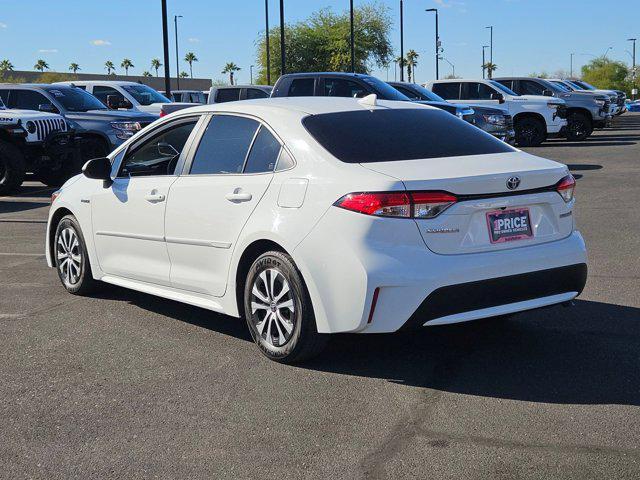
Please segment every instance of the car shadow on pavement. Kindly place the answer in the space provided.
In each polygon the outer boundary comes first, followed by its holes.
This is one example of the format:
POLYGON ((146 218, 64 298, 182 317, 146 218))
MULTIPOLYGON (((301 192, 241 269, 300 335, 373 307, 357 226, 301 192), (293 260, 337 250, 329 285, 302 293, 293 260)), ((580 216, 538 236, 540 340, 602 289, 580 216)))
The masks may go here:
POLYGON ((400 384, 470 395, 535 402, 571 404, 619 404, 640 406, 640 309, 590 301, 577 301, 573 308, 557 307, 524 313, 508 319, 490 319, 455 325, 424 328, 410 334, 372 335, 337 335, 322 356, 304 367, 335 373, 383 379, 400 384))
POLYGON ((570 171, 582 171, 599 170, 603 168, 603 166, 602 165, 592 164, 567 164, 568 167, 570 171))
POLYGON ((39 202, 7 201, 0 200, 0 215, 10 213, 20 212, 49 206, 50 202, 39 202))

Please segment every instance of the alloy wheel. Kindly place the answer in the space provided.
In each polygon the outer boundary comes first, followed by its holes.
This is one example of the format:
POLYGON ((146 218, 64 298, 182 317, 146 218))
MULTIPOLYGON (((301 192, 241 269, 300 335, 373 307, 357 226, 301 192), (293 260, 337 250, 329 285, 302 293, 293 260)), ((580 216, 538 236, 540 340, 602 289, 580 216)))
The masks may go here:
POLYGON ((64 282, 68 287, 72 287, 76 285, 80 279, 82 263, 82 254, 79 240, 75 229, 66 226, 59 234, 56 245, 56 251, 57 265, 62 278, 64 282))
POLYGON ((255 278, 251 292, 251 319, 256 333, 269 344, 275 347, 281 347, 289 341, 293 333, 295 324, 295 300, 293 291, 284 275, 278 270, 271 268, 263 271, 255 278))

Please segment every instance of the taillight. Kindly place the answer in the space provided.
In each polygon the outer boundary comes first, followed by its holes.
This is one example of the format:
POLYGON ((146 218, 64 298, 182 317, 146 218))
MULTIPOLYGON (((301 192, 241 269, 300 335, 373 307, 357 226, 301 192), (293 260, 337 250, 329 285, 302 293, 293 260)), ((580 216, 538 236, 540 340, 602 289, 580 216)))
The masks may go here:
POLYGON ((167 114, 167 112, 162 109, 161 110, 159 116, 160 118, 166 116, 167 114))
POLYGON ((575 178, 570 174, 569 174, 558 182, 556 189, 566 203, 570 202, 574 196, 575 184, 576 186, 575 178))
POLYGON ((369 215, 400 218, 434 218, 456 202, 457 198, 448 192, 362 192, 346 194, 333 205, 349 210, 369 215))

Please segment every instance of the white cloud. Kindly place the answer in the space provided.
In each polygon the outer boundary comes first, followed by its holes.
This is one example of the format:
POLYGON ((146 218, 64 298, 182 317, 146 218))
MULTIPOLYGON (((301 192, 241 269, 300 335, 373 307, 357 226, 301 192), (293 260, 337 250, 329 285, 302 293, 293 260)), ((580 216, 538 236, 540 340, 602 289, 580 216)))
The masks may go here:
POLYGON ((7 24, 2 22, 0 22, 0 28, 7 28, 7 24))
POLYGON ((200 39, 193 37, 189 38, 188 37, 188 42, 193 43, 199 43, 200 41, 200 39))
POLYGON ((468 11, 465 7, 465 3, 464 1, 454 0, 434 0, 434 3, 444 8, 449 8, 456 7, 457 10, 461 13, 465 13, 468 11))
POLYGON ((107 41, 108 40, 97 39, 96 40, 92 40, 90 43, 95 46, 104 46, 111 45, 111 42, 107 41))
POLYGON ((38 52, 41 53, 58 53, 58 49, 39 49, 38 52))

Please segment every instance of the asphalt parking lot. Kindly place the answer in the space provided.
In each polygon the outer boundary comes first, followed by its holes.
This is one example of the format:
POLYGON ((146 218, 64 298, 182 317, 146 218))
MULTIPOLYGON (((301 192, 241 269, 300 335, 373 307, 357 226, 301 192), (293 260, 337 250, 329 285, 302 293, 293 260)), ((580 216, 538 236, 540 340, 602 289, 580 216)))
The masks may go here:
POLYGON ((567 163, 578 180, 576 220, 589 248, 589 278, 586 289, 573 308, 560 307, 523 314, 509 320, 489 320, 453 326, 425 328, 415 335, 337 336, 322 357, 304 366, 284 366, 266 360, 254 347, 242 321, 159 298, 112 287, 89 299, 67 295, 42 256, 50 189, 30 181, 16 197, 0 197, 0 478, 466 478, 509 479, 540 478, 639 478, 640 465, 640 114, 627 114, 615 120, 614 128, 596 132, 586 143, 551 141, 530 152, 567 163))

